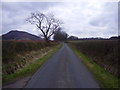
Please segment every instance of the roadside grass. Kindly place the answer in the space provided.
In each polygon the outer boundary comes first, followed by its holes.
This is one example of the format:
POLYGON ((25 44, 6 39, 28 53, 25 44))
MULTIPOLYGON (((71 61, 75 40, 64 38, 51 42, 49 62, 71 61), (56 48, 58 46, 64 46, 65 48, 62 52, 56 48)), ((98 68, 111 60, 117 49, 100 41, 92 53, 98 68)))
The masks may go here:
POLYGON ((75 46, 73 46, 69 44, 68 44, 73 51, 77 54, 83 63, 94 76, 99 83, 102 89, 103 88, 120 88, 119 84, 120 82, 120 80, 114 76, 107 72, 101 67, 94 62, 89 58, 86 56, 80 51, 79 51, 75 48, 73 47, 75 46))
POLYGON ((2 80, 3 85, 7 83, 11 82, 17 79, 32 75, 33 74, 48 60, 61 46, 61 44, 60 44, 56 46, 52 46, 51 49, 51 51, 47 53, 49 54, 44 55, 44 56, 37 60, 24 67, 20 69, 16 72, 15 73, 4 76, 1 78, 4 78, 3 82, 2 80))

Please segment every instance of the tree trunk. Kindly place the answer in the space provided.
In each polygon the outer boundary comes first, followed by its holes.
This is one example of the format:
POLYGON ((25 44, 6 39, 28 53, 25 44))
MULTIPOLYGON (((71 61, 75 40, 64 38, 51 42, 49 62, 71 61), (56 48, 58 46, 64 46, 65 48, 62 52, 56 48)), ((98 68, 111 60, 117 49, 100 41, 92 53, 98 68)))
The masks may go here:
POLYGON ((46 43, 50 43, 49 40, 49 38, 45 37, 45 41, 46 43))

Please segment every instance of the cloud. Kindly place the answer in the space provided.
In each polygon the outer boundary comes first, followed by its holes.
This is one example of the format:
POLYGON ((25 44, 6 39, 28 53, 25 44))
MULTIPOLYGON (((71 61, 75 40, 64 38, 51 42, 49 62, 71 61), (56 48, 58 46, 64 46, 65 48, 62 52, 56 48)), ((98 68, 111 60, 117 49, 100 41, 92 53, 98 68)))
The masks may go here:
POLYGON ((117 9, 118 7, 116 2, 106 2, 108 3, 100 2, 82 2, 78 3, 74 2, 76 3, 65 3, 60 7, 55 8, 57 7, 50 8, 49 12, 50 11, 51 11, 55 12, 56 16, 62 18, 65 23, 65 28, 66 32, 67 32, 72 35, 77 35, 79 37, 109 37, 114 35, 118 35, 117 23, 118 18, 117 17, 117 9))
POLYGON ((108 37, 116 35, 118 35, 118 21, 117 23, 118 17, 118 3, 116 2, 101 2, 97 1, 91 2, 86 2, 82 1, 84 2, 30 2, 24 3, 26 2, 14 3, 16 2, 8 3, 3 3, 2 7, 3 15, 3 33, 5 33, 12 29, 15 29, 24 30, 37 35, 40 33, 34 26, 29 24, 25 22, 25 18, 27 18, 30 14, 32 12, 36 11, 40 10, 39 11, 47 13, 52 12, 56 17, 57 18, 64 22, 64 31, 65 31, 70 35, 74 35, 80 37, 108 37))
POLYGON ((11 30, 16 30, 16 29, 18 30, 27 31, 34 34, 38 35, 38 30, 36 30, 34 26, 29 24, 24 20, 31 15, 30 14, 30 13, 36 11, 40 11, 42 12, 47 8, 56 4, 57 3, 48 3, 40 2, 42 3, 32 2, 33 3, 27 2, 28 3, 22 2, 8 2, 6 3, 2 3, 2 34, 9 32, 11 30))
POLYGON ((118 34, 120 37, 120 1, 118 4, 118 34))

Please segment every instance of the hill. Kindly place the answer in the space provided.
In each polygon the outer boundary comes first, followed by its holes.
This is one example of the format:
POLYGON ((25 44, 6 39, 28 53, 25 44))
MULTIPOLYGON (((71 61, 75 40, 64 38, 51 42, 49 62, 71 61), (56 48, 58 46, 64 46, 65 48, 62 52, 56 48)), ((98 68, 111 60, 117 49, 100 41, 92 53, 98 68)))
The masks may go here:
POLYGON ((11 31, 3 35, 2 36, 2 40, 41 40, 41 38, 35 35, 31 34, 27 32, 14 30, 15 31, 11 31))

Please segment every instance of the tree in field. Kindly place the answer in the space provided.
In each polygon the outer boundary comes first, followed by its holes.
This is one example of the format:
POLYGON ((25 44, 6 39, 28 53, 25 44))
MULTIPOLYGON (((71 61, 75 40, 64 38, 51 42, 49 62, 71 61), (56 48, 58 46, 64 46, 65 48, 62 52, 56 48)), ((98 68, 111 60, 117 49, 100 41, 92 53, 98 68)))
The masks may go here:
POLYGON ((55 32, 56 31, 60 28, 61 22, 54 17, 54 15, 46 15, 42 13, 38 12, 34 12, 36 13, 31 13, 31 16, 30 17, 26 19, 26 21, 32 24, 36 25, 36 26, 41 32, 42 33, 41 36, 44 37, 45 41, 48 43, 50 39, 50 38, 55 32))
POLYGON ((67 39, 70 40, 79 40, 79 38, 75 36, 71 36, 67 39))
POLYGON ((69 35, 65 32, 60 30, 62 29, 60 27, 55 33, 53 38, 54 38, 55 41, 66 41, 68 36, 69 35))

